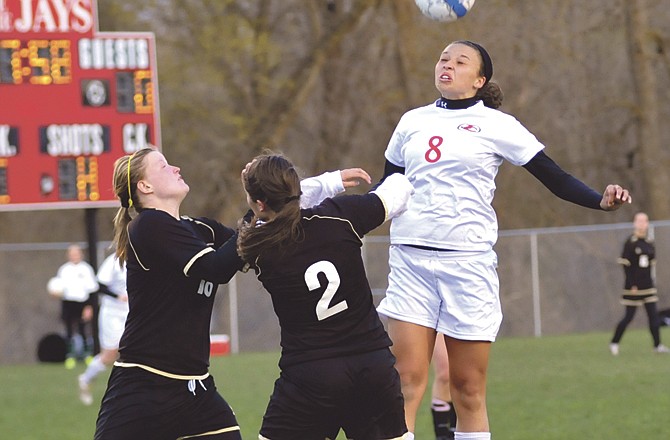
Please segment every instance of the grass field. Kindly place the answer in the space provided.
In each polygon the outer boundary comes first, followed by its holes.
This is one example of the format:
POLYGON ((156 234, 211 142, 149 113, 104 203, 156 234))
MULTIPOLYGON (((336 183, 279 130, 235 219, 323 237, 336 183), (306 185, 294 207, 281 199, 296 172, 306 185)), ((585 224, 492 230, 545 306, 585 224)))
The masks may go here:
MULTIPOLYGON (((670 438, 670 355, 652 353, 649 333, 644 330, 630 330, 625 334, 619 357, 611 356, 607 348, 609 334, 599 333, 540 338, 504 338, 494 344, 489 374, 488 406, 494 440, 637 439, 655 439, 670 438)), ((83 407, 77 399, 76 378, 84 366, 68 371, 60 365, 42 365, 0 366, 0 438, 16 440, 76 440, 92 438, 98 407, 83 407)), ((254 353, 213 358, 211 370, 220 391, 235 408, 244 439, 256 439, 263 412, 277 374, 278 353, 254 353)), ((427 399, 424 399, 416 432, 418 440, 430 440, 432 431, 427 399)), ((98 382, 94 389, 97 404, 105 387, 106 377, 98 382)), ((662 337, 667 343, 670 333, 663 327, 662 337)))

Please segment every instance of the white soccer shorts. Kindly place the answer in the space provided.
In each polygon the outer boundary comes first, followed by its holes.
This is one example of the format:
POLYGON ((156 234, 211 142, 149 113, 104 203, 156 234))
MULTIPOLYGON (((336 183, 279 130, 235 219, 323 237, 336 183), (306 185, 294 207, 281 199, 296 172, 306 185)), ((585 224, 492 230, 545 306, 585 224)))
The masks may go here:
POLYGON ((124 330, 127 313, 128 312, 120 311, 112 307, 100 307, 99 316, 99 339, 101 348, 109 350, 119 348, 119 343, 124 330))
POLYGON ((389 256, 390 273, 388 278, 389 284, 385 297, 377 308, 379 313, 394 319, 432 328, 439 332, 459 340, 495 341, 502 321, 502 313, 499 295, 499 282, 497 272, 497 255, 493 250, 485 252, 441 251, 424 250, 402 245, 391 245, 389 256))

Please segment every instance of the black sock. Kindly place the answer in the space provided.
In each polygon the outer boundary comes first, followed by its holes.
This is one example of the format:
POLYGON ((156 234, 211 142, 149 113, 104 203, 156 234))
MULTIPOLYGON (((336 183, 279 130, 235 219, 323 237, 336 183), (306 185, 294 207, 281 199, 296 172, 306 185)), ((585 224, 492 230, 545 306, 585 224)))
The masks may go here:
POLYGON ((456 423, 456 414, 452 402, 446 402, 434 399, 431 406, 431 410, 433 421, 435 434, 438 439, 447 438, 454 438, 449 436, 455 431, 456 423))

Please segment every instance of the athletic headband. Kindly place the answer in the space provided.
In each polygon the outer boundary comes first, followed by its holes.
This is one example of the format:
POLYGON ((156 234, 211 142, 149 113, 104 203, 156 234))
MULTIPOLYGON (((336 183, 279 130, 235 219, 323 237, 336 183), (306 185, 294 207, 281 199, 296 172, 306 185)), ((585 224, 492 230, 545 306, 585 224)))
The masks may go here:
POLYGON ((131 186, 131 161, 134 156, 137 153, 135 152, 129 157, 127 167, 127 174, 128 196, 129 200, 128 203, 128 208, 132 207, 133 205, 131 186))
POLYGON ((484 75, 486 79, 484 85, 490 81, 493 75, 493 66, 492 61, 490 56, 484 47, 477 43, 473 42, 469 40, 465 40, 465 42, 478 50, 483 61, 483 65, 484 75))

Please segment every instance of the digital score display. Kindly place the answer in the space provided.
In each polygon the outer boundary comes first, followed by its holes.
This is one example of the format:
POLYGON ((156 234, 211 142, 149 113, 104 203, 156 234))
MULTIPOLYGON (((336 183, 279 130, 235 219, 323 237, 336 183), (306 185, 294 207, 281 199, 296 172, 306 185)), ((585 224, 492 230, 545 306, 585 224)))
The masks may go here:
POLYGON ((116 159, 151 144, 161 148, 156 65, 155 41, 153 34, 144 32, 97 32, 97 6, 95 0, 0 0, 0 211, 21 210, 118 206, 112 187, 113 164, 116 159))

